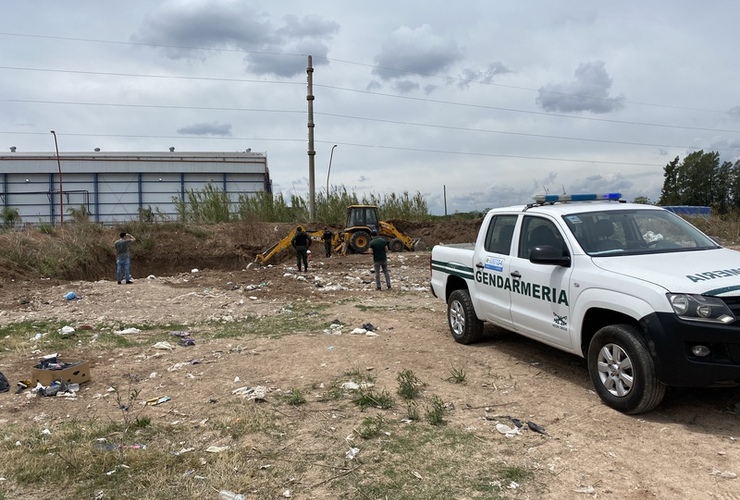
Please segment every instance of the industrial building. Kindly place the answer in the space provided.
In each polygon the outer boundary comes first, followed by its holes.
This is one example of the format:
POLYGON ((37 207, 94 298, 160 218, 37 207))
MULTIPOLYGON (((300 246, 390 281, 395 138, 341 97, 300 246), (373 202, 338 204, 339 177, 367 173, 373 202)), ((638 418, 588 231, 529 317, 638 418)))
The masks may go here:
POLYGON ((273 192, 265 153, 242 152, 234 153, 195 152, 180 153, 171 148, 169 152, 141 152, 23 153, 11 148, 10 154, 0 154, 0 209, 7 207, 18 211, 23 223, 57 225, 69 217, 70 209, 77 210, 84 206, 91 221, 112 224, 139 219, 142 211, 148 211, 172 220, 177 220, 176 200, 186 200, 188 191, 202 191, 209 183, 227 194, 235 205, 240 195, 261 192, 273 192))

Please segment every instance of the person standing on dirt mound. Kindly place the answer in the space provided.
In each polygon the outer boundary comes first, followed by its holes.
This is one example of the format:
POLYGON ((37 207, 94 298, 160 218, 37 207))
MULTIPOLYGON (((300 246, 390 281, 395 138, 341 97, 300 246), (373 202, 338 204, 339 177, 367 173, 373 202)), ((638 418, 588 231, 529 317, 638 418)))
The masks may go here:
POLYGON ((132 242, 136 241, 135 237, 125 232, 121 232, 119 235, 119 239, 114 242, 114 246, 117 254, 117 282, 120 286, 124 278, 127 285, 133 283, 130 274, 130 246, 132 242))
POLYGON ((325 250, 325 254, 327 258, 331 256, 333 232, 327 227, 325 227, 322 236, 324 242, 325 250))
POLYGON ((380 275, 381 269, 384 274, 387 289, 391 288, 390 276, 387 266, 387 255, 386 250, 388 243, 385 238, 378 236, 377 230, 372 232, 374 238, 370 241, 369 245, 372 251, 376 286, 376 290, 381 290, 380 275))
POLYGON ((303 270, 307 272, 308 268, 308 249, 311 244, 311 239, 301 226, 296 229, 296 233, 292 239, 291 243, 294 249, 296 250, 298 271, 301 272, 301 265, 303 262, 303 270))

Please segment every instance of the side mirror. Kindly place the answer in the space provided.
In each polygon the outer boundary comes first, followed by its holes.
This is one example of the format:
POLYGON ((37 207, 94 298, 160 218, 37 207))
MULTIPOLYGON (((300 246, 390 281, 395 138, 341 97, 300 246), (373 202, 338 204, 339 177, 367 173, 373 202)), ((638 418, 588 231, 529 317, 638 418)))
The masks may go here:
POLYGON ((564 267, 571 267, 571 259, 569 255, 563 255, 563 251, 552 246, 546 245, 541 246, 537 246, 531 249, 529 259, 532 263, 550 265, 556 265, 564 267))

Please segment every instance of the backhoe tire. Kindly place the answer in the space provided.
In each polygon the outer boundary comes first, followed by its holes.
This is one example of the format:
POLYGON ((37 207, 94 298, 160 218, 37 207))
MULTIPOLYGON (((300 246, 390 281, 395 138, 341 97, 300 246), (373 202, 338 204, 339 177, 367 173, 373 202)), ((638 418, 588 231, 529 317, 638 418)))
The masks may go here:
POLYGON ((389 245, 389 249, 393 252, 401 252, 404 250, 405 246, 402 240, 398 238, 394 238, 390 240, 389 245))
POLYGON ((370 239, 370 235, 365 231, 357 231, 351 235, 349 242, 351 247, 354 252, 358 253, 362 253, 366 251, 369 247, 370 239))

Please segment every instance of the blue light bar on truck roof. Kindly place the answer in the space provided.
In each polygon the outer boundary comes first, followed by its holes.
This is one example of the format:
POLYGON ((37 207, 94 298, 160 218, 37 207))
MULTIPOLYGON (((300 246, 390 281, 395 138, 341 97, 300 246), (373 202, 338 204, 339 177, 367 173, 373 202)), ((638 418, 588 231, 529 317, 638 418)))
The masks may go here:
POLYGON ((553 194, 535 195, 534 199, 536 203, 549 203, 574 201, 599 201, 603 200, 618 201, 622 197, 620 193, 602 193, 598 194, 594 193, 583 193, 581 194, 553 194))

